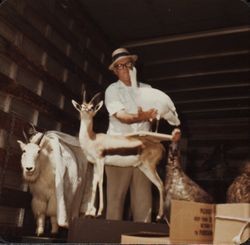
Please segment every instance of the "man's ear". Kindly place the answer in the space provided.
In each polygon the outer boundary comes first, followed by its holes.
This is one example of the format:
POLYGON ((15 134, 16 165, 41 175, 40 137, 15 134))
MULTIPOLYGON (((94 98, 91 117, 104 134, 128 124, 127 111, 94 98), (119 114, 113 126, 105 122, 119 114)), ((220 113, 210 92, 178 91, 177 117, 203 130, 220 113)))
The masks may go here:
POLYGON ((24 151, 24 149, 26 145, 26 144, 19 140, 17 140, 17 142, 20 146, 21 150, 24 151))
POLYGON ((95 106, 94 113, 95 114, 100 110, 103 105, 103 100, 102 100, 95 106))
POLYGON ((118 74, 115 68, 114 70, 113 68, 112 73, 117 76, 119 76, 116 74, 118 74))
POLYGON ((77 111, 81 112, 81 106, 74 100, 71 101, 76 110, 79 110, 77 111))

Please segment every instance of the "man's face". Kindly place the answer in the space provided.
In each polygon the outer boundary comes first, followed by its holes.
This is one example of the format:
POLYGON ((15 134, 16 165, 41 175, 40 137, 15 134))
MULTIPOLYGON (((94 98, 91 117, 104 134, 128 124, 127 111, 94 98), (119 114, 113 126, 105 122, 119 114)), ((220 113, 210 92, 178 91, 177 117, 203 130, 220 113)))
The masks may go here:
POLYGON ((132 69, 134 65, 131 59, 126 57, 122 59, 117 62, 114 67, 114 72, 121 81, 128 80, 130 80, 129 71, 129 69, 132 69))

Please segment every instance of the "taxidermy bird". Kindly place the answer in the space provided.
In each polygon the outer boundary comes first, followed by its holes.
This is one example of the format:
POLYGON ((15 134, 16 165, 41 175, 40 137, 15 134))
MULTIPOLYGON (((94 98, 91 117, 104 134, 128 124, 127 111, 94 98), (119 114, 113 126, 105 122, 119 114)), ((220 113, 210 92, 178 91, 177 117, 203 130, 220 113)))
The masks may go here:
POLYGON ((169 96, 160 90, 154 88, 148 87, 138 87, 137 79, 136 74, 137 74, 136 69, 134 66, 133 69, 129 70, 132 86, 133 87, 137 89, 135 89, 136 97, 136 104, 144 110, 144 111, 153 108, 157 109, 157 116, 156 118, 157 122, 156 129, 156 133, 158 130, 159 122, 160 118, 167 120, 169 124, 174 126, 178 126, 180 125, 180 121, 177 114, 175 106, 173 102, 169 96))
POLYGON ((194 201, 197 202, 210 203, 213 201, 212 197, 197 184, 186 175, 183 170, 180 163, 180 151, 178 142, 172 142, 169 146, 168 157, 168 161, 166 169, 165 190, 164 209, 165 207, 165 217, 169 218, 171 199, 178 200, 194 201))
POLYGON ((242 171, 241 169, 241 174, 237 177, 235 179, 228 189, 227 194, 227 202, 230 203, 250 203, 250 160, 247 160, 243 166, 242 171))

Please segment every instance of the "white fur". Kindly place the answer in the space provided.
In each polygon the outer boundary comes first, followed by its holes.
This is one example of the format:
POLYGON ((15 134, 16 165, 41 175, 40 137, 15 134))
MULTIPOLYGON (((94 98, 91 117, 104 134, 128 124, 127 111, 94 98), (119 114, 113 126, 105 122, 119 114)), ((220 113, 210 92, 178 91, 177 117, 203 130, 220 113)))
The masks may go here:
POLYGON ((137 68, 133 67, 133 70, 129 70, 131 80, 132 84, 132 87, 135 88, 136 98, 136 102, 138 106, 142 108, 143 111, 149 110, 149 109, 153 108, 157 109, 157 125, 156 132, 158 129, 159 118, 163 118, 168 121, 168 123, 174 126, 178 126, 180 125, 180 121, 173 102, 169 96, 160 90, 154 88, 148 87, 138 87, 137 84, 136 69, 137 68))
POLYGON ((80 149, 79 141, 75 137, 55 131, 49 131, 44 135, 38 132, 36 135, 31 138, 30 142, 26 144, 18 140, 18 142, 23 152, 21 159, 21 164, 24 178, 28 185, 32 194, 32 209, 36 219, 37 227, 36 232, 38 236, 44 233, 45 216, 49 216, 51 221, 52 226, 51 233, 57 233, 58 229, 58 225, 66 227, 68 226, 69 215, 74 196, 83 179, 83 173, 84 163, 87 163, 82 151, 74 151, 69 148, 70 145, 76 149, 80 149), (39 145, 36 143, 43 137, 39 145))
POLYGON ((34 143, 30 143, 26 144, 20 141, 18 141, 23 152, 21 159, 21 163, 23 172, 23 176, 29 187, 32 195, 32 210, 34 214, 36 221, 37 226, 36 233, 38 236, 44 233, 45 219, 46 216, 49 216, 51 221, 52 227, 51 233, 57 233, 58 229, 57 218, 55 186, 55 179, 54 168, 50 163, 48 157, 49 150, 47 145, 42 145, 40 146, 34 143))

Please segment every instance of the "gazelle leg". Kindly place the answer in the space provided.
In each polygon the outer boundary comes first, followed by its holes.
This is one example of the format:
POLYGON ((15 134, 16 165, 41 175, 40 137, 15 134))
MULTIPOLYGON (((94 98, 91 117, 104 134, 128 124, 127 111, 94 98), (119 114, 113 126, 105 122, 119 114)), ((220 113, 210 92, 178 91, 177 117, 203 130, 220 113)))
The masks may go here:
POLYGON ((163 215, 163 206, 164 208, 163 195, 164 189, 162 180, 161 179, 156 171, 157 170, 152 170, 151 168, 147 166, 142 164, 139 168, 150 180, 157 188, 159 192, 159 209, 157 217, 157 220, 161 219, 161 218, 163 215))
POLYGON ((96 164, 94 164, 93 173, 92 188, 92 192, 90 200, 87 205, 87 210, 85 214, 88 215, 95 216, 96 214, 96 209, 94 205, 96 196, 97 186, 99 179, 98 168, 96 164))
POLYGON ((99 180, 98 184, 99 188, 99 207, 97 215, 100 216, 102 213, 104 204, 103 201, 103 184, 104 168, 104 159, 102 159, 98 162, 97 166, 98 165, 99 180))

